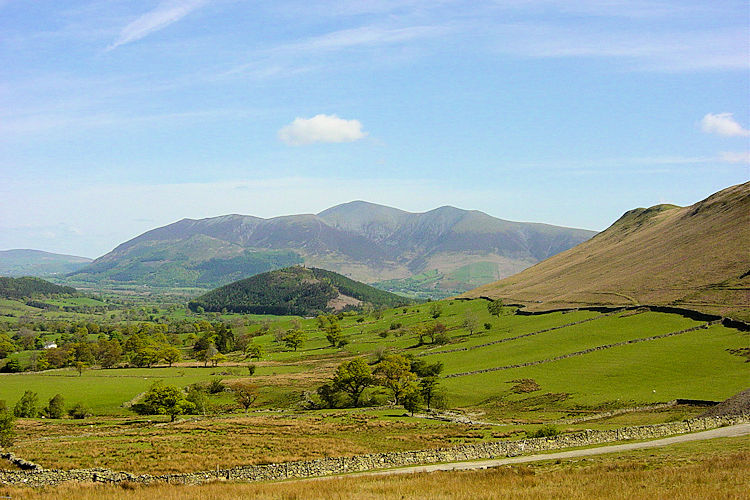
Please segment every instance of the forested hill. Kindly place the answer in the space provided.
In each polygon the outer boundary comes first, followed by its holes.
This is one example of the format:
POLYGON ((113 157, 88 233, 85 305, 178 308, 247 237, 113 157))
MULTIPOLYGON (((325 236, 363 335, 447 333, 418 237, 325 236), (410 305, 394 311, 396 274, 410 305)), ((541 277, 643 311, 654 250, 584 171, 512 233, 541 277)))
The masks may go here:
POLYGON ((11 278, 13 277, 0 277, 0 297, 6 298, 17 299, 31 298, 40 296, 71 295, 78 292, 75 288, 64 286, 59 286, 39 278, 31 277, 11 278))
POLYGON ((312 316, 325 312, 341 310, 347 307, 361 307, 369 305, 376 308, 385 307, 394 307, 411 301, 394 294, 380 290, 350 279, 337 273, 321 269, 294 266, 287 268, 264 273, 217 288, 189 302, 190 309, 195 310, 202 308, 206 311, 227 311, 245 313, 312 316))

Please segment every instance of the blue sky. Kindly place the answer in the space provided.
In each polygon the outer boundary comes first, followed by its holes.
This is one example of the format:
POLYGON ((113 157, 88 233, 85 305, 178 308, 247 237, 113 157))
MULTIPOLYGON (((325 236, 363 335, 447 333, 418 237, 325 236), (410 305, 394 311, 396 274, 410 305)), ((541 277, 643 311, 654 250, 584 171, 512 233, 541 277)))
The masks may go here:
POLYGON ((502 0, 242 1, 237 0, 65 1, 0 0, 0 249, 30 248, 95 257, 144 231, 185 217, 198 218, 234 213, 262 216, 317 212, 338 203, 361 199, 419 212, 445 205, 481 210, 503 219, 540 222, 602 230, 628 209, 665 202, 688 205, 720 189, 750 179, 750 46, 749 7, 745 1, 502 0))

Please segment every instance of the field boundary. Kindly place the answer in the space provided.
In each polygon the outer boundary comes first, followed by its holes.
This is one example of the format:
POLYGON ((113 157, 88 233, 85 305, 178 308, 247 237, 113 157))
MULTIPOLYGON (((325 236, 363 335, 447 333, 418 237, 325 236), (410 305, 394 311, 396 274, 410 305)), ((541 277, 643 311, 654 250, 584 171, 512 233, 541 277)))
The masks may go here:
POLYGON ((590 348, 546 359, 504 366, 487 368, 473 371, 450 374, 444 376, 444 378, 453 378, 509 369, 533 366, 561 360, 615 347, 660 339, 683 334, 702 329, 706 329, 713 325, 721 323, 720 319, 693 327, 664 334, 618 342, 590 348))
POLYGON ((750 423, 750 413, 740 415, 696 418, 685 421, 623 428, 612 430, 585 430, 551 437, 533 438, 514 441, 500 441, 461 445, 456 447, 414 451, 391 452, 260 465, 251 465, 191 473, 156 475, 144 474, 140 475, 103 469, 85 469, 75 470, 37 469, 25 471, 0 471, 0 484, 36 487, 51 486, 66 482, 141 483, 197 484, 215 481, 266 481, 309 478, 379 470, 416 465, 446 463, 518 456, 553 450, 582 447, 628 440, 648 440, 679 434, 685 434, 728 426, 750 423))
POLYGON ((623 312, 624 308, 610 313, 606 313, 590 318, 548 328, 512 337, 505 338, 474 346, 436 351, 426 352, 418 354, 417 357, 450 353, 463 351, 467 351, 485 347, 497 344, 520 339, 568 327, 574 326, 592 321, 623 312))

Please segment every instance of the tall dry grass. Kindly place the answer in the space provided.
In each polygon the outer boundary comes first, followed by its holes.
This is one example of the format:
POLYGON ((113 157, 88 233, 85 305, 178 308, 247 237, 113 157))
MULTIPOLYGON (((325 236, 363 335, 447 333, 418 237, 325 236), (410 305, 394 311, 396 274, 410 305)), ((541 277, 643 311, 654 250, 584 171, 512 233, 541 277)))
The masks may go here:
POLYGON ((79 500, 138 500, 156 498, 163 500, 215 500, 252 498, 273 500, 350 499, 366 500, 392 498, 408 500, 521 499, 551 498, 556 499, 625 498, 632 500, 652 500, 659 498, 694 500, 699 499, 750 499, 750 451, 735 451, 727 453, 671 460, 668 455, 642 459, 589 459, 532 466, 514 466, 487 470, 389 476, 350 477, 277 483, 249 484, 216 483, 198 486, 142 486, 68 485, 40 490, 0 487, 0 495, 22 500, 74 499, 79 500))

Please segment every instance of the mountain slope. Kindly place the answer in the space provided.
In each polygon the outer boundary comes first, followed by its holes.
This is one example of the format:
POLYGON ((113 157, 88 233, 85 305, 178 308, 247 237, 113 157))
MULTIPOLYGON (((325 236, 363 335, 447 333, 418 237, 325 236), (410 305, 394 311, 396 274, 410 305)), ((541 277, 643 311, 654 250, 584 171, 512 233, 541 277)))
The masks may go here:
POLYGON ((51 253, 37 250, 25 249, 13 249, 0 252, 0 275, 13 276, 39 276, 64 275, 78 270, 92 262, 89 258, 51 253))
POLYGON ((33 298, 41 296, 72 295, 77 293, 77 290, 71 287, 59 286, 35 277, 22 277, 18 278, 6 277, 0 277, 0 297, 14 299, 33 298))
POLYGON ((360 283, 333 272, 315 268, 306 268, 299 265, 264 273, 217 288, 191 301, 188 306, 194 311, 200 307, 207 311, 228 311, 244 313, 312 316, 329 311, 340 310, 348 306, 360 306, 366 303, 376 307, 393 307, 409 302, 401 297, 360 283))
MULTIPOLYGON (((488 281, 509 275, 590 238, 595 232, 547 225, 504 221, 480 212, 443 207, 424 213, 411 213, 388 207, 357 201, 333 207, 316 215, 306 214, 263 219, 249 216, 231 215, 199 220, 186 219, 147 232, 121 245, 71 276, 75 281, 145 284, 156 286, 216 286, 261 272, 301 263, 310 266, 334 270, 360 281, 402 280, 426 272, 430 278, 419 282, 420 289, 439 290, 444 294, 456 294, 488 281)), ((396 281, 394 287, 398 289, 403 283, 396 281)))
POLYGON ((678 306, 709 312, 746 314, 741 312, 750 308, 750 182, 725 189, 689 207, 666 205, 635 209, 626 213, 606 230, 593 238, 511 277, 481 287, 464 294, 468 297, 486 296, 527 304, 529 308, 538 310, 572 306, 649 304, 678 306))

